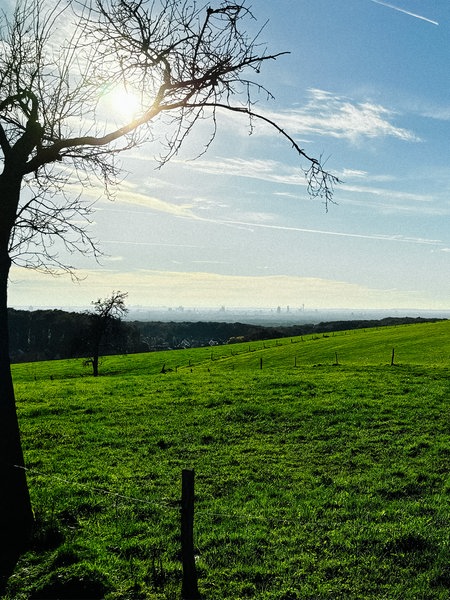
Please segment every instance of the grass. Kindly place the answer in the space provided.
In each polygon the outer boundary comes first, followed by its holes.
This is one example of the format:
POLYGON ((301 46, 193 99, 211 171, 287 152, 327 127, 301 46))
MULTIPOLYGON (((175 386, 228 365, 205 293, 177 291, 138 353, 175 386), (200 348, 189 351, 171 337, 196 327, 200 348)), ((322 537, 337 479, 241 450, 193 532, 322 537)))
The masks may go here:
POLYGON ((182 468, 196 469, 195 541, 200 591, 205 599, 400 599, 444 599, 450 596, 449 470, 450 446, 450 323, 444 322, 228 346, 104 359, 100 378, 91 378, 78 361, 58 361, 13 366, 26 463, 37 525, 32 547, 19 564, 9 584, 8 600, 39 598, 179 599, 181 582, 179 515, 182 468), (391 350, 395 347, 396 367, 390 367, 391 350))

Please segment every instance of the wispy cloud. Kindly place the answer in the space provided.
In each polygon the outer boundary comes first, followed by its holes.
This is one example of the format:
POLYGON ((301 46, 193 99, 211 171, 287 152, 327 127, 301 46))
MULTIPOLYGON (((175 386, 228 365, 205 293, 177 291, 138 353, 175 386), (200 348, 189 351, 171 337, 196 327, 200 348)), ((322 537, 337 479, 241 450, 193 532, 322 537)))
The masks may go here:
POLYGON ((195 170, 214 175, 231 175, 234 177, 243 177, 270 182, 306 186, 304 178, 300 169, 287 166, 277 161, 271 160, 245 159, 225 157, 211 159, 202 159, 189 164, 189 168, 195 170))
POLYGON ((201 245, 187 244, 177 244, 171 243, 151 242, 143 241, 127 240, 110 239, 106 240, 102 240, 102 244, 126 245, 133 246, 153 247, 168 248, 179 248, 202 249, 206 249, 206 247, 201 245))
MULTIPOLYGON (((378 103, 372 102, 368 100, 360 101, 317 88, 309 88, 304 102, 289 109, 281 109, 274 112, 264 108, 258 111, 261 115, 270 119, 294 136, 301 139, 305 143, 310 143, 313 136, 327 136, 344 140, 356 144, 362 140, 390 137, 409 142, 416 142, 421 140, 414 132, 396 125, 395 120, 399 113, 378 103)), ((241 115, 226 113, 221 116, 230 122, 234 131, 241 134, 247 131, 242 125, 241 115)), ((275 135, 272 127, 254 120, 252 132, 255 135, 275 135)))
POLYGON ((295 135, 326 135, 355 143, 364 138, 381 138, 390 137, 409 142, 420 140, 413 132, 397 126, 393 123, 395 112, 381 105, 367 101, 360 102, 319 89, 308 89, 309 98, 304 107, 300 107, 293 110, 280 112, 273 116, 282 126, 295 135))
MULTIPOLYGON (((339 203, 374 209, 379 213, 388 214, 411 212, 432 215, 448 215, 449 205, 436 199, 436 194, 425 192, 400 190, 394 175, 372 174, 362 170, 344 169, 338 174, 343 182, 339 187, 339 203)), ((216 199, 207 194, 198 197, 191 188, 185 188, 183 196, 174 194, 167 200, 145 193, 146 185, 129 182, 124 182, 117 193, 117 204, 113 206, 102 203, 97 207, 101 210, 125 212, 143 214, 147 210, 194 221, 218 222, 225 211, 229 212, 233 203, 228 200, 216 199), (125 205, 131 205, 128 210, 125 205)), ((273 196, 294 198, 298 202, 302 197, 306 183, 303 173, 297 166, 289 165, 273 160, 244 159, 222 156, 211 158, 203 158, 188 164, 190 170, 215 176, 242 178, 275 184, 272 190, 273 196)), ((241 221, 252 221, 239 210, 241 221)), ((173 161, 181 168, 186 166, 185 161, 173 161)), ((251 196, 253 192, 251 188, 244 193, 251 196)), ((273 210, 269 216, 273 219, 273 210)), ((264 221, 258 218, 254 221, 264 221)))
POLYGON ((173 202, 169 202, 144 193, 138 192, 136 190, 137 184, 127 185, 122 184, 121 188, 117 193, 117 201, 121 203, 125 203, 146 208, 155 211, 170 214, 174 216, 191 218, 195 220, 196 216, 191 210, 191 206, 187 204, 180 205, 173 202))
MULTIPOLYGON (((385 202, 371 206, 385 212, 385 209, 404 211, 410 209, 415 211, 422 210, 430 214, 447 214, 448 209, 442 205, 435 206, 435 196, 430 193, 408 192, 390 188, 389 184, 395 183, 395 177, 391 175, 379 174, 371 174, 363 170, 344 169, 338 175, 343 183, 339 186, 340 202, 367 205, 367 195, 377 198, 385 202), (345 201, 342 198, 344 192, 348 195, 345 201)), ((191 164, 190 168, 204 173, 247 178, 284 185, 305 187, 306 183, 302 173, 299 168, 287 165, 271 160, 252 160, 222 157, 217 157, 213 159, 203 159, 191 164)), ((278 190, 273 195, 299 198, 298 191, 290 192, 278 190)))
POLYGON ((395 191, 384 188, 359 185, 349 185, 343 184, 340 189, 357 194, 369 194, 385 198, 388 200, 401 200, 406 202, 421 203, 432 203, 435 197, 431 194, 422 194, 403 191, 395 191))
POLYGON ((450 108, 448 104, 444 105, 440 105, 435 103, 431 100, 427 98, 427 102, 421 102, 419 106, 414 106, 413 109, 417 114, 423 117, 435 120, 446 121, 450 121, 450 108))
POLYGON ((395 234, 359 233, 303 228, 288 226, 263 223, 258 222, 228 221, 225 220, 220 222, 225 225, 237 226, 241 227, 245 226, 250 229, 263 228, 269 229, 322 235, 373 240, 388 242, 415 244, 423 245, 438 246, 442 246, 442 241, 437 239, 432 239, 416 237, 412 237, 395 234))
POLYGON ((437 26, 440 24, 436 21, 421 15, 417 14, 410 11, 389 3, 385 2, 381 0, 369 0, 376 4, 384 6, 407 15, 432 24, 437 26))

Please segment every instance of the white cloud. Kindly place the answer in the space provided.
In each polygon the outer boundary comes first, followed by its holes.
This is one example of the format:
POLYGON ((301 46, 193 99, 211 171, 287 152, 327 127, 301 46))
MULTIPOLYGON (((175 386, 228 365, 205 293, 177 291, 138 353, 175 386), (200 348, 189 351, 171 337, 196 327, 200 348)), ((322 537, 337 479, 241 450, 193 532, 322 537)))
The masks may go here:
POLYGON ((392 123, 395 113, 379 104, 368 102, 359 102, 318 89, 309 89, 309 100, 304 107, 289 111, 285 111, 273 116, 279 123, 293 134, 302 135, 326 135, 355 142, 362 138, 378 138, 391 137, 406 141, 419 141, 414 133, 403 128, 397 127, 392 123))
POLYGON ((436 106, 430 109, 430 107, 424 108, 418 112, 423 116, 435 120, 450 121, 450 106, 442 107, 436 106))
POLYGON ((369 174, 365 171, 352 169, 344 168, 341 175, 342 180, 366 178, 369 174))
POLYGON ((131 185, 129 184, 126 186, 122 185, 117 194, 117 202, 130 204, 142 207, 159 212, 170 214, 176 216, 185 217, 193 219, 197 218, 191 210, 191 206, 187 204, 180 205, 160 199, 150 195, 135 191, 136 184, 131 185))
MULTIPOLYGON (((416 142, 420 140, 413 132, 395 125, 394 118, 398 113, 379 104, 368 101, 361 102, 320 89, 310 88, 308 92, 308 96, 305 104, 291 109, 280 110, 276 112, 265 110, 259 111, 261 115, 272 120, 291 135, 303 138, 307 136, 327 136, 345 140, 352 143, 356 143, 363 139, 370 139, 390 137, 408 142, 416 142)), ((273 129, 263 126, 259 127, 256 119, 254 133, 259 134, 271 131, 273 136, 273 129)), ((240 118, 236 129, 242 132, 242 119, 240 118)), ((229 115, 234 121, 241 115, 229 115)))
POLYGON ((383 197, 387 199, 393 199, 411 202, 426 202, 424 203, 432 202, 434 199, 433 195, 429 194, 422 194, 403 191, 396 191, 383 188, 342 184, 339 189, 349 192, 361 194, 370 194, 383 197))
POLYGON ((383 193, 367 188, 349 188, 349 191, 358 192, 353 195, 339 200, 340 204, 350 205, 362 207, 367 210, 371 209, 382 215, 397 216, 407 214, 419 216, 446 217, 450 214, 450 208, 442 203, 433 202, 425 195, 397 192, 391 193, 388 189, 383 193), (371 194, 375 197, 372 201, 368 199, 367 194, 371 194))
POLYGON ((291 167, 274 160, 245 159, 224 157, 217 157, 213 159, 200 159, 189 164, 189 169, 199 171, 207 174, 237 177, 243 177, 275 183, 306 186, 305 179, 302 172, 299 167, 291 167))

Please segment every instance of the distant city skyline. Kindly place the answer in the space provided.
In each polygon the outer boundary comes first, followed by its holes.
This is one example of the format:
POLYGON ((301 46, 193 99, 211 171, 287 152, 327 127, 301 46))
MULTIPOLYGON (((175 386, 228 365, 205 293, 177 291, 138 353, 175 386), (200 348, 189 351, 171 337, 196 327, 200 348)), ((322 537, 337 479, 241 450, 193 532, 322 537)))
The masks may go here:
POLYGON ((86 256, 61 256, 76 267, 81 282, 75 284, 66 276, 54 278, 15 267, 11 271, 8 303, 12 306, 88 307, 90 302, 115 290, 127 291, 129 305, 271 307, 303 305, 322 308, 450 310, 450 105, 448 93, 448 58, 450 54, 450 2, 351 0, 344 2, 293 0, 260 0, 251 7, 260 25, 269 20, 261 35, 272 51, 291 51, 262 68, 259 82, 275 94, 273 102, 261 95, 256 109, 279 122, 310 155, 323 157, 328 168, 342 179, 327 214, 321 202, 309 199, 297 157, 283 139, 256 122, 251 136, 246 121, 226 113, 219 115, 217 137, 205 155, 194 161, 207 140, 208 122, 199 123, 180 155, 159 171, 153 158, 159 148, 151 143, 122 156, 127 178, 118 186, 115 203, 106 201, 101 188, 80 190, 98 203, 90 231, 106 254, 99 264, 86 256))
MULTIPOLYGON (((438 310, 403 308, 377 309, 329 308, 321 308, 304 306, 248 307, 218 306, 205 307, 191 306, 152 306, 128 305, 126 314, 123 318, 128 321, 159 322, 238 322, 252 324, 271 325, 282 324, 287 325, 339 321, 364 320, 378 320, 390 317, 397 318, 450 319, 450 310, 438 310)), ((37 306, 30 305, 13 307, 19 310, 31 311, 55 310, 54 306, 37 306)), ((59 309, 69 312, 82 312, 93 307, 67 306, 59 309)))

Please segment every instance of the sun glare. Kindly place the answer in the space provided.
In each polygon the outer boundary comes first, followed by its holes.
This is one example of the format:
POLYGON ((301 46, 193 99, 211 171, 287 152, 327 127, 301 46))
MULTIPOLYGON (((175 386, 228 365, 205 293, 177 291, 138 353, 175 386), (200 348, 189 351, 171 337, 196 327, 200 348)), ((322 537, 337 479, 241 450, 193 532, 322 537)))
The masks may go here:
POLYGON ((105 100, 107 103, 107 108, 109 113, 108 117, 113 119, 122 123, 130 122, 140 114, 142 107, 138 95, 130 90, 123 88, 115 88, 106 95, 105 100))

